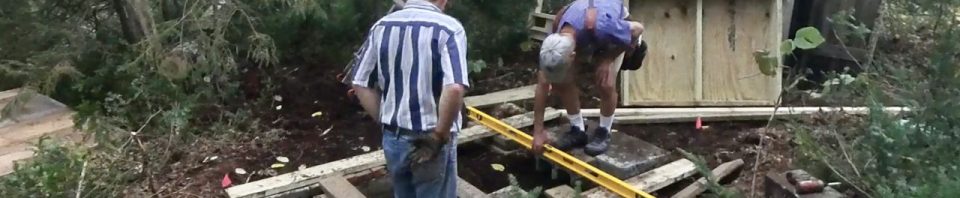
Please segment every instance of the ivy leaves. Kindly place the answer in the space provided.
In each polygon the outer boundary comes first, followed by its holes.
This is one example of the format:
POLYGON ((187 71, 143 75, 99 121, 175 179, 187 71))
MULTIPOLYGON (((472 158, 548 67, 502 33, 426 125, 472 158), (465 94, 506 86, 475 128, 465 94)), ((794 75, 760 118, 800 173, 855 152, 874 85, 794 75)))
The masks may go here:
POLYGON ((787 39, 782 42, 780 48, 780 54, 776 54, 772 53, 768 50, 762 50, 754 52, 754 56, 755 60, 758 64, 758 68, 763 75, 770 76, 776 75, 779 64, 778 56, 788 55, 792 54, 797 49, 801 49, 806 50, 813 49, 824 43, 827 40, 820 34, 819 30, 813 27, 805 27, 798 30, 794 39, 787 39))

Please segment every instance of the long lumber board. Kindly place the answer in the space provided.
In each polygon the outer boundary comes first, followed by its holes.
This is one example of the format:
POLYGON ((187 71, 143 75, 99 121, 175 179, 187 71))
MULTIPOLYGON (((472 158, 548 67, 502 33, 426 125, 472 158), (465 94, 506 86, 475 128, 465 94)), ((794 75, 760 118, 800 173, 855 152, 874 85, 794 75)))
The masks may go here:
MULTIPOLYGON (((693 198, 707 190, 706 189, 706 182, 707 182, 705 178, 699 178, 697 181, 683 189, 679 192, 673 195, 672 198, 693 198)), ((726 162, 718 166, 711 171, 712 175, 718 180, 719 180, 729 175, 741 167, 745 162, 741 159, 737 159, 737 160, 726 162)))
MULTIPOLYGON (((735 114, 739 113, 750 114, 763 114, 768 115, 774 112, 775 107, 699 107, 697 108, 620 108, 615 110, 615 115, 619 117, 624 116, 666 115, 671 114, 681 114, 694 115, 698 114, 705 115, 735 114)), ((820 112, 844 112, 852 114, 865 114, 869 112, 869 107, 781 107, 776 109, 776 114, 808 114, 820 112)), ((583 116, 590 117, 600 117, 600 109, 581 109, 580 111, 583 116)), ((893 113, 906 112, 910 111, 910 108, 904 107, 884 107, 883 111, 893 113)), ((566 113, 565 109, 560 111, 566 113)))
MULTIPOLYGON (((630 178, 624 181, 625 182, 644 192, 653 192, 661 189, 687 177, 692 176, 696 172, 694 163, 686 159, 680 159, 665 165, 630 178)), ((597 198, 616 197, 617 195, 605 189, 598 187, 599 188, 594 188, 582 193, 583 197, 590 198, 597 198)))
POLYGON ((479 108, 504 103, 517 101, 522 100, 530 99, 534 98, 535 90, 535 85, 529 85, 525 86, 481 95, 468 97, 464 98, 464 103, 468 106, 479 108))
POLYGON ((328 177, 324 179, 319 182, 322 190, 328 197, 333 198, 362 198, 367 197, 364 195, 344 177, 340 175, 333 175, 335 176, 328 177))
POLYGON ((17 96, 20 90, 21 89, 11 89, 13 90, 8 90, 0 92, 0 109, 1 109, 5 106, 17 96))
MULTIPOLYGON (((382 149, 372 152, 316 166, 310 167, 305 169, 268 178, 232 187, 225 189, 230 198, 237 198, 279 196, 297 191, 307 190, 316 187, 319 181, 334 174, 350 175, 352 173, 371 169, 385 165, 384 151, 382 149)), ((463 130, 458 134, 457 139, 458 144, 494 135, 490 129, 482 125, 478 125, 463 130)), ((518 115, 502 120, 503 122, 511 125, 517 128, 527 127, 533 124, 532 112, 521 115, 518 115)), ((552 109, 546 109, 544 121, 559 117, 559 111, 552 109)))

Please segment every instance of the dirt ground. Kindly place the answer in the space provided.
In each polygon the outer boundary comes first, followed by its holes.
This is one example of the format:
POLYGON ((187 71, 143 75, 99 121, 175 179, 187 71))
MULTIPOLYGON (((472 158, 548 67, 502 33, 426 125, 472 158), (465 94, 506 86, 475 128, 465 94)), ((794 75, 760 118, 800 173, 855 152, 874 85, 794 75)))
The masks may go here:
MULTIPOLYGON (((342 67, 325 65, 308 66, 284 68, 284 75, 278 83, 280 90, 272 107, 262 111, 257 115, 266 128, 273 129, 256 134, 240 142, 228 143, 214 141, 200 142, 194 152, 185 155, 185 163, 172 165, 173 171, 166 178, 185 194, 200 197, 227 197, 220 185, 224 175, 228 175, 235 185, 257 180, 381 149, 380 143, 381 139, 377 126, 365 115, 359 105, 346 95, 347 88, 334 80, 342 67), (291 160, 282 168, 269 168, 282 156, 291 160), (234 168, 242 168, 249 173, 242 175, 234 173, 234 168), (212 156, 217 156, 218 160, 202 162, 212 156), (314 116, 319 111, 322 115, 314 116)), ((711 166, 716 166, 718 162, 741 158, 747 163, 731 185, 749 193, 757 151, 766 150, 765 160, 756 172, 761 173, 770 170, 784 170, 790 166, 789 138, 783 130, 776 129, 765 132, 758 130, 766 123, 707 123, 710 129, 702 131, 694 130, 692 123, 616 126, 618 130, 640 138, 668 150, 682 148, 705 157, 711 166), (761 136, 769 145, 763 149, 757 149, 761 136)), ((518 179, 521 187, 528 190, 539 185, 553 186, 565 183, 566 177, 552 179, 549 174, 535 171, 533 158, 497 155, 489 152, 485 145, 468 144, 461 147, 460 157, 461 161, 460 176, 487 192, 491 192, 508 185, 507 174, 512 172, 518 179), (489 165, 494 163, 501 164, 508 168, 506 172, 494 171, 489 165)), ((510 65, 489 67, 479 74, 472 74, 473 84, 468 95, 476 95, 535 83, 533 64, 529 61, 522 61, 510 65)), ((591 84, 581 84, 583 108, 596 108, 599 104, 591 84)), ((518 105, 527 110, 533 109, 530 101, 518 105)), ((583 82, 593 82, 590 75, 584 75, 583 82)), ((761 189, 762 178, 758 177, 757 189, 761 189)), ((682 187, 669 187, 663 191, 678 190, 682 187)), ((559 101, 552 101, 551 106, 559 107, 559 101)))

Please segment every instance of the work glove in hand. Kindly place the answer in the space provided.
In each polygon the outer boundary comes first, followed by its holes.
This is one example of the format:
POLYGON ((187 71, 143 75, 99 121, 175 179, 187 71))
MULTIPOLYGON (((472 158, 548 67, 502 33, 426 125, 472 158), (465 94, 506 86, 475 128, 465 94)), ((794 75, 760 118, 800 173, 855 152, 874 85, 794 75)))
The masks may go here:
POLYGON ((425 135, 420 136, 410 141, 413 147, 413 148, 408 155, 408 161, 411 167, 427 162, 434 159, 439 155, 442 150, 443 146, 447 143, 447 139, 439 137, 433 133, 430 133, 425 135))

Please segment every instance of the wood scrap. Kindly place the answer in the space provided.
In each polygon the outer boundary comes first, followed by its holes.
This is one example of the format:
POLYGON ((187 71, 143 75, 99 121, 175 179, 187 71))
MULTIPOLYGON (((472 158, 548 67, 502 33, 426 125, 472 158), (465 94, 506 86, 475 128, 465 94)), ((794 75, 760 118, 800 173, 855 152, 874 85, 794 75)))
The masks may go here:
POLYGON ((11 89, 13 90, 8 90, 0 92, 0 109, 1 109, 5 106, 17 96, 20 90, 21 89, 11 89))
MULTIPOLYGON (((230 198, 249 197, 257 197, 278 196, 282 197, 286 195, 315 188, 317 183, 322 179, 333 174, 351 175, 353 173, 384 166, 385 162, 383 149, 372 152, 316 166, 310 167, 305 169, 239 185, 225 189, 230 198)), ((463 130, 457 135, 457 144, 495 135, 488 127, 478 125, 463 130)), ((522 114, 501 120, 505 123, 517 128, 527 127, 533 124, 532 113, 522 114)), ((548 109, 545 113, 545 121, 559 117, 559 111, 552 109, 548 109)))
MULTIPOLYGON (((642 191, 650 193, 661 189, 683 179, 692 175, 696 172, 694 163, 686 159, 680 159, 665 165, 628 179, 623 181, 642 191)), ((614 197, 617 195, 616 194, 599 186, 598 188, 594 188, 582 193, 583 197, 591 198, 614 197)))
MULTIPOLYGON (((706 190, 706 178, 699 178, 697 181, 683 189, 679 192, 673 195, 672 198, 691 198, 695 197, 706 190)), ((711 172, 717 180, 719 180, 729 175, 741 167, 744 163, 742 159, 738 159, 733 161, 727 162, 720 165, 711 171, 711 172)))
POLYGON ((359 190, 343 177, 340 175, 335 175, 319 181, 320 187, 324 193, 327 197, 334 198, 361 198, 365 197, 359 190))
POLYGON ((468 97, 464 98, 464 102, 467 106, 471 106, 477 108, 487 107, 493 105, 509 102, 513 102, 522 100, 533 99, 535 92, 535 85, 529 85, 525 86, 481 95, 468 97))

